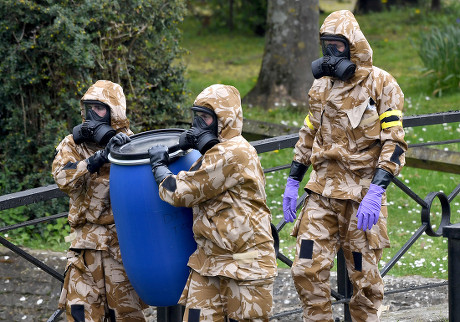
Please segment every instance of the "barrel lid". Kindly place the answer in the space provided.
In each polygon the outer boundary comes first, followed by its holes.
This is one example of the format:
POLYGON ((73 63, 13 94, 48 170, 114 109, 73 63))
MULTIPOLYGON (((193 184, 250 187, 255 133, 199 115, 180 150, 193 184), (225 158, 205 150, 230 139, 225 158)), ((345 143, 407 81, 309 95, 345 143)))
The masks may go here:
POLYGON ((130 136, 131 141, 123 145, 113 147, 110 152, 110 161, 137 160, 149 159, 148 151, 152 146, 159 145, 164 145, 168 147, 170 156, 181 150, 178 148, 180 134, 186 130, 183 129, 162 129, 158 130, 153 130, 140 133, 130 136))

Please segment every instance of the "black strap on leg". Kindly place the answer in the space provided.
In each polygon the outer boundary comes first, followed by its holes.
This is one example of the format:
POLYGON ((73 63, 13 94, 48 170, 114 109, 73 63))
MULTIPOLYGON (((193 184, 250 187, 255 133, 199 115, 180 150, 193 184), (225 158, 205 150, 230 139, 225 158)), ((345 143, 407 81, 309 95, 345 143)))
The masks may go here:
POLYGON ((188 314, 188 322, 198 322, 200 321, 200 317, 201 309, 191 308, 190 307, 188 314))
POLYGON ((84 305, 82 304, 73 304, 75 305, 71 305, 71 316, 74 318, 75 322, 85 322, 85 318, 84 305))

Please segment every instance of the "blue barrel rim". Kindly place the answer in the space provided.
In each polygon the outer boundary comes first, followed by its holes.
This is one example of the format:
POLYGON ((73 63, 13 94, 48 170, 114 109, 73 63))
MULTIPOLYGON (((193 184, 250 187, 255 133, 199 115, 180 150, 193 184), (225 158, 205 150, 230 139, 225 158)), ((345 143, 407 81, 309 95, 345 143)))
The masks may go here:
POLYGON ((169 155, 171 162, 187 154, 190 151, 182 151, 178 145, 179 136, 186 130, 181 128, 170 128, 168 129, 160 129, 147 131, 135 134, 130 137, 132 141, 120 146, 114 146, 110 152, 108 158, 111 163, 122 165, 134 165, 149 164, 150 161, 147 150, 140 152, 135 152, 125 153, 121 150, 128 145, 133 144, 130 142, 136 142, 137 139, 157 138, 162 136, 166 138, 177 137, 177 144, 164 144, 168 146, 169 155))

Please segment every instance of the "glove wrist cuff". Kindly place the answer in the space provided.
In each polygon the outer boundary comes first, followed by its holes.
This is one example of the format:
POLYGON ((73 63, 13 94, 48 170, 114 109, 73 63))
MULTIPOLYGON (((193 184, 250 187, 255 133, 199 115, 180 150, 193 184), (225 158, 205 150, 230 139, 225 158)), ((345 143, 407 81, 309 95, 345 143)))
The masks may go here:
POLYGON ((308 166, 296 161, 292 161, 289 176, 289 178, 291 178, 295 180, 300 182, 302 181, 305 174, 308 169, 308 166))
POLYGON ((287 180, 287 185, 291 186, 292 185, 296 185, 298 187, 300 183, 301 182, 291 177, 288 177, 287 180))
POLYGON ((153 168, 152 166, 152 173, 153 171, 154 178, 158 186, 159 186, 164 179, 169 176, 173 174, 166 165, 159 165, 153 168))
POLYGON ((106 163, 108 162, 108 160, 104 155, 102 150, 98 151, 87 159, 86 160, 87 164, 87 168, 90 173, 98 172, 101 167, 106 163))
POLYGON ((386 190, 382 188, 382 187, 371 183, 369 190, 369 191, 382 195, 385 191, 386 190))
POLYGON ((385 190, 391 182, 394 176, 389 172, 380 168, 377 168, 371 183, 372 184, 379 186, 385 190))

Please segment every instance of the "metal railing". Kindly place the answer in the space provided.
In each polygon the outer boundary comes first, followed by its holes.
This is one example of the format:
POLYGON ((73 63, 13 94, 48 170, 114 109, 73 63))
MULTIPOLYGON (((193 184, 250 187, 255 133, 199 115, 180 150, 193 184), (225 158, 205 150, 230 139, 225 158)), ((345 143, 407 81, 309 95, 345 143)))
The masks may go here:
MULTIPOLYGON (((460 288, 460 265, 453 263, 452 257, 460 253, 460 225, 451 225, 450 218, 450 204, 460 191, 460 182, 449 195, 439 192, 431 192, 424 198, 420 197, 402 182, 396 178, 393 178, 395 185, 421 206, 421 225, 405 244, 381 270, 382 277, 386 275, 397 262, 423 233, 433 237, 442 237, 445 226, 449 228, 443 237, 449 237, 449 281, 444 283, 434 283, 407 288, 403 288, 385 292, 386 295, 394 293, 406 292, 418 288, 428 288, 449 285, 449 316, 451 321, 460 318, 460 296, 456 295, 460 288), (440 201, 442 209, 441 223, 436 231, 433 230, 430 219, 430 210, 433 203, 436 199, 440 201)), ((0 196, 0 211, 52 199, 65 197, 66 195, 58 189, 57 184, 23 191, 6 195, 0 196)), ((351 321, 348 305, 353 291, 346 270, 345 260, 340 250, 337 256, 337 291, 331 289, 331 293, 335 300, 332 305, 344 304, 344 321, 351 321)), ((403 123, 404 128, 447 123, 460 122, 460 111, 448 112, 405 117, 403 123)), ((259 154, 276 150, 294 147, 298 139, 298 134, 292 134, 251 142, 259 154)), ((12 243, 0 235, 0 243, 53 277, 62 282, 63 275, 12 243)), ((36 219, 0 228, 0 233, 31 225, 36 225, 67 216, 67 212, 36 219)), ((180 321, 181 309, 175 307, 161 308, 158 312, 158 321, 180 321)), ((302 309, 296 309, 275 314, 271 319, 275 319, 294 314, 302 313, 302 309)), ((290 267, 293 261, 279 251, 276 257, 290 267)), ((460 139, 425 143, 423 145, 432 145, 458 143, 460 139)), ((267 173, 289 168, 291 164, 287 164, 263 170, 267 173)), ((275 226, 278 233, 282 230, 286 223, 282 220, 275 226)), ((47 321, 54 321, 62 312, 58 310, 47 321)), ((301 208, 305 195, 297 201, 297 208, 301 208)), ((409 148, 421 145, 421 144, 409 145, 409 148)))

